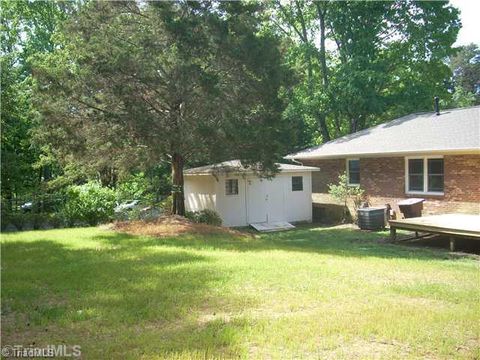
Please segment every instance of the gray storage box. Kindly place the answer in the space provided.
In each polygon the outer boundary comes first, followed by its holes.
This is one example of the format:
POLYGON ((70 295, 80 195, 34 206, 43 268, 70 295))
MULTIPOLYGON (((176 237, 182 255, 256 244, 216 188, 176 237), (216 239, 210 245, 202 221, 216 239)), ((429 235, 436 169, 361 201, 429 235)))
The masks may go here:
POLYGON ((405 218, 422 217, 423 202, 426 200, 422 198, 408 198, 410 199, 403 200, 398 202, 399 210, 403 213, 404 217, 405 218))

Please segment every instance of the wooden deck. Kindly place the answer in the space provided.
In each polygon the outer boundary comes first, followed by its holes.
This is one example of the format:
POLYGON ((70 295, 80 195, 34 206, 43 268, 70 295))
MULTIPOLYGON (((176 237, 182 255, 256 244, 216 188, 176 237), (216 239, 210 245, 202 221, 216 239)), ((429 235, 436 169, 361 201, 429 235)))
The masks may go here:
POLYGON ((422 217, 393 220, 389 220, 391 237, 394 242, 396 239, 396 229, 401 229, 415 231, 416 233, 421 232, 432 234, 441 234, 450 236, 450 247, 453 252, 455 245, 455 237, 465 237, 480 240, 480 215, 458 214, 444 214, 442 215, 435 215, 422 217))

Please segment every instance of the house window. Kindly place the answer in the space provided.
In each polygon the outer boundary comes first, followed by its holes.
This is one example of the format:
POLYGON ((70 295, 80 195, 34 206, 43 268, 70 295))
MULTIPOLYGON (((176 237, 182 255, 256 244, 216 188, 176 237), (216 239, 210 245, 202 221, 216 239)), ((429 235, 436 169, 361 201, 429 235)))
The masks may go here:
POLYGON ((303 191, 303 176, 292 176, 292 191, 303 191))
POLYGON ((347 162, 347 170, 348 184, 351 185, 359 185, 360 183, 360 160, 358 159, 348 159, 347 162))
POLYGON ((428 169, 428 177, 427 181, 428 187, 428 192, 444 192, 444 164, 443 159, 427 159, 428 169))
POLYGON ((424 191, 424 159, 410 159, 408 162, 408 167, 409 191, 424 191))
POLYGON ((227 179, 225 183, 225 189, 226 195, 238 195, 238 179, 227 179))
POLYGON ((422 193, 443 194, 444 188, 444 159, 436 157, 432 158, 425 157, 423 158, 408 158, 406 166, 406 188, 407 192, 416 193, 422 193))

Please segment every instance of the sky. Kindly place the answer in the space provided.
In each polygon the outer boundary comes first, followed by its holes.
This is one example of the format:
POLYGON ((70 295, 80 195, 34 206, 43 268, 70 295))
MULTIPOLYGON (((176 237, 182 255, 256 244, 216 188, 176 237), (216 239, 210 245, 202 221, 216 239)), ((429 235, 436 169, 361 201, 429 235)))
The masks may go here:
POLYGON ((462 23, 462 27, 459 32, 457 40, 454 46, 466 45, 472 43, 472 42, 480 46, 480 0, 451 0, 450 2, 452 5, 460 10, 460 18, 462 23))

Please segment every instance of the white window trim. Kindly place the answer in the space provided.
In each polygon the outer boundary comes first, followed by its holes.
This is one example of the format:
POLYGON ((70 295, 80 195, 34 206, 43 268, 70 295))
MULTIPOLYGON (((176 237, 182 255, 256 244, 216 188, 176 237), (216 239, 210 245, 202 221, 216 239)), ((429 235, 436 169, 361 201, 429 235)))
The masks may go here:
MULTIPOLYGON (((349 168, 349 161, 354 160, 358 160, 360 163, 360 158, 347 158, 346 161, 346 168, 347 182, 349 186, 355 187, 359 187, 360 185, 360 183, 350 183, 349 168)), ((359 168, 360 170, 360 167, 359 168)))
MULTIPOLYGON (((428 187, 428 159, 443 159, 444 157, 442 154, 437 156, 411 156, 405 157, 405 193, 411 195, 424 195, 443 196, 445 192, 437 192, 427 191, 428 187), (424 163, 423 162, 424 170, 424 180, 423 178, 424 191, 409 191, 409 168, 408 164, 410 159, 422 159, 424 163)), ((445 175, 445 167, 444 169, 444 177, 445 175)))

